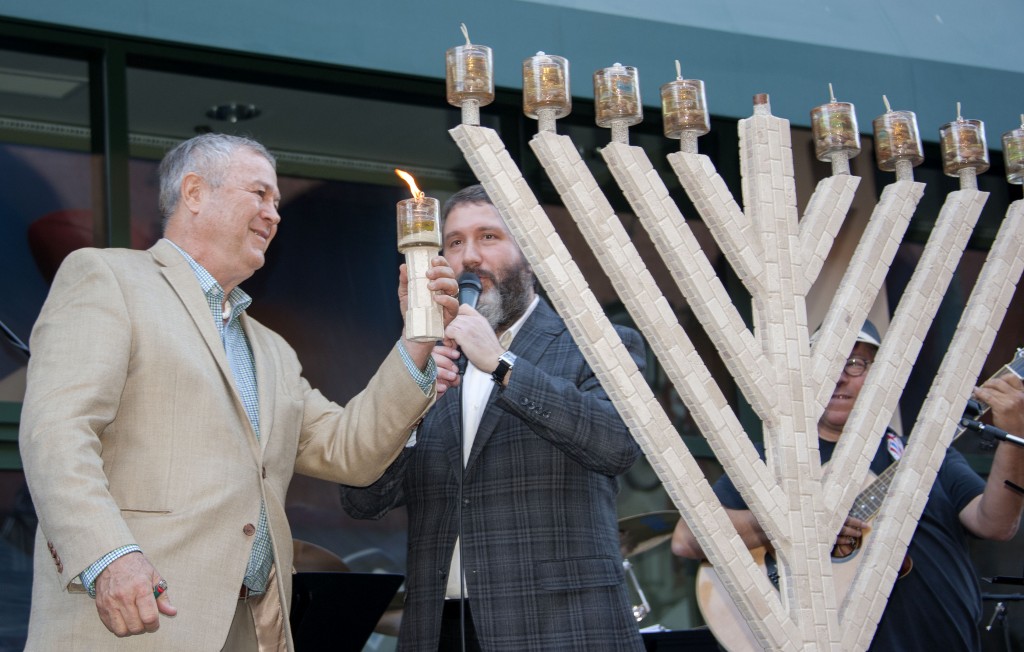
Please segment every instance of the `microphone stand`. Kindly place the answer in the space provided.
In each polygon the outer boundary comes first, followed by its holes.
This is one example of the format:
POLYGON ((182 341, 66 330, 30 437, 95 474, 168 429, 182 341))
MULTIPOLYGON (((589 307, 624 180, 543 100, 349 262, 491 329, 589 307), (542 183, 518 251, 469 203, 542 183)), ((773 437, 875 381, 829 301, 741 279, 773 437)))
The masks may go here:
POLYGON ((960 422, 961 427, 971 430, 985 437, 990 437, 1012 443, 1018 446, 1024 446, 1024 438, 1007 432, 995 426, 986 424, 969 418, 962 418, 960 422))
MULTIPOLYGON (((465 430, 464 403, 465 389, 464 384, 460 382, 459 393, 459 434, 458 438, 460 471, 457 496, 457 540, 459 548, 459 604, 460 648, 462 652, 466 652, 465 615, 465 582, 463 549, 463 510, 465 469, 466 463, 464 444, 465 444, 465 430)), ((466 367, 465 357, 460 348, 459 369, 459 375, 463 381, 466 367)))
MULTIPOLYGON (((464 407, 465 386, 460 382, 458 417, 459 430, 458 438, 460 470, 457 495, 457 538, 459 549, 459 605, 460 645, 462 652, 466 652, 465 610, 466 606, 463 548, 463 508, 465 469, 467 461, 465 450, 465 430, 464 407)), ((461 273, 458 280, 459 288, 459 302, 467 304, 475 308, 481 292, 481 284, 477 274, 468 271, 461 273)), ((468 360, 459 347, 460 356, 457 362, 458 374, 464 380, 468 360)))

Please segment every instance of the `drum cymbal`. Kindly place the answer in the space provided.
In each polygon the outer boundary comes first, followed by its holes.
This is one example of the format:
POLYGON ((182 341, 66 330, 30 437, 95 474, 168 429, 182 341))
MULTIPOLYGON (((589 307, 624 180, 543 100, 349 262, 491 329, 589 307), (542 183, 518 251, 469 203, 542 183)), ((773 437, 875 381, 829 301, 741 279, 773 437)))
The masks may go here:
POLYGON ((678 511, 658 511, 623 518, 618 521, 618 526, 620 538, 620 549, 624 558, 634 556, 651 549, 670 539, 676 524, 681 517, 678 511))
POLYGON ((293 552, 294 556, 293 565, 296 570, 301 572, 318 571, 349 572, 349 568, 340 557, 329 550, 318 545, 298 539, 293 539, 293 552))

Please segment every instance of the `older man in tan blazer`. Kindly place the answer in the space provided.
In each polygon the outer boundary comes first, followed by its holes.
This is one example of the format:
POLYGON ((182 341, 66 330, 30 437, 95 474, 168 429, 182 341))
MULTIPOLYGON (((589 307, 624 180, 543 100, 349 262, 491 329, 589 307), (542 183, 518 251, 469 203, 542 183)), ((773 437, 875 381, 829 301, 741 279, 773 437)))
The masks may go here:
MULTIPOLYGON (((399 342, 364 390, 344 407, 331 403, 303 379, 297 356, 281 337, 244 314, 251 299, 237 286, 263 264, 265 251, 277 230, 279 194, 273 157, 255 141, 211 134, 187 141, 168 154, 161 166, 161 210, 165 217, 165 237, 148 251, 83 249, 71 254, 61 267, 32 334, 32 354, 20 436, 26 474, 39 517, 28 650, 292 650, 287 614, 291 590, 292 546, 283 501, 293 472, 348 484, 371 484, 403 449, 411 429, 434 400, 432 343, 399 342)), ((443 258, 436 258, 428 282, 449 319, 457 309, 455 277, 443 258)), ((406 279, 403 270, 399 291, 404 314, 406 279)))

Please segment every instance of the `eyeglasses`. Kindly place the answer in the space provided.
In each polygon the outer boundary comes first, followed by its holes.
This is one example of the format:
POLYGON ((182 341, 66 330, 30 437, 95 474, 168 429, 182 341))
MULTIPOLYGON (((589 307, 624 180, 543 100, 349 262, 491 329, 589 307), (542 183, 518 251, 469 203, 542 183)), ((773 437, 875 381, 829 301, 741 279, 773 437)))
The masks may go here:
POLYGON ((858 377, 864 374, 873 362, 874 361, 856 357, 851 357, 845 362, 844 373, 850 377, 858 377))

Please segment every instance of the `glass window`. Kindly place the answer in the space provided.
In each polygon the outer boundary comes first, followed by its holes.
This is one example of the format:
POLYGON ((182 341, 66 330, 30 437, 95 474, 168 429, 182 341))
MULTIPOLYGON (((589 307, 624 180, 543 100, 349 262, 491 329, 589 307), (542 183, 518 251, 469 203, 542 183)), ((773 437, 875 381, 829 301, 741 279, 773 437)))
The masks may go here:
POLYGON ((95 159, 88 151, 89 98, 88 67, 84 61, 0 49, 0 213, 0 386, 0 587, 0 650, 22 649, 27 629, 31 589, 32 555, 36 521, 17 453, 18 408, 25 391, 28 338, 59 262, 74 248, 94 245, 95 159))
POLYGON ((23 396, 27 356, 18 343, 28 344, 30 331, 46 295, 50 281, 62 257, 74 248, 93 245, 92 211, 94 204, 93 157, 84 150, 88 142, 88 65, 80 61, 0 50, 0 141, 0 175, 5 189, 0 195, 0 305, 0 321, 6 326, 0 341, 0 401, 20 402, 23 396))

